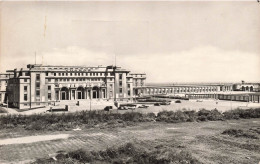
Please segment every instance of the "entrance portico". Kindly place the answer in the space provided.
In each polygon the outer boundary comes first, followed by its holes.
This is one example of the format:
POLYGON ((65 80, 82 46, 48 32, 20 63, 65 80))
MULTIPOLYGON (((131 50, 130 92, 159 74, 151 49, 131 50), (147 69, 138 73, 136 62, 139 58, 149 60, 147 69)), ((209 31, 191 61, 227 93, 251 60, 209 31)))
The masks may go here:
POLYGON ((105 93, 107 92, 106 87, 92 86, 94 87, 87 86, 89 87, 78 86, 80 87, 69 87, 71 88, 66 87, 56 88, 55 95, 56 100, 70 100, 87 99, 105 99, 107 94, 105 93))

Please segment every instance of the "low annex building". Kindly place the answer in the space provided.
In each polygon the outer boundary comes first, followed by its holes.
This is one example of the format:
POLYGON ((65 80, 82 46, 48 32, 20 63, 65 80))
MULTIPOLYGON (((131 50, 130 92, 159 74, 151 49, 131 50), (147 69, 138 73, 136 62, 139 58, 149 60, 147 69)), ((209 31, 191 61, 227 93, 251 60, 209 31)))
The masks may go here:
POLYGON ((146 75, 144 74, 131 74, 130 71, 116 66, 109 66, 105 67, 101 66, 95 67, 73 66, 53 66, 36 64, 32 65, 28 64, 27 68, 18 70, 16 69, 6 71, 11 73, 15 76, 9 79, 7 88, 9 104, 20 109, 40 107, 52 104, 56 101, 63 100, 94 99, 104 99, 127 100, 132 100, 135 88, 145 85, 146 75))

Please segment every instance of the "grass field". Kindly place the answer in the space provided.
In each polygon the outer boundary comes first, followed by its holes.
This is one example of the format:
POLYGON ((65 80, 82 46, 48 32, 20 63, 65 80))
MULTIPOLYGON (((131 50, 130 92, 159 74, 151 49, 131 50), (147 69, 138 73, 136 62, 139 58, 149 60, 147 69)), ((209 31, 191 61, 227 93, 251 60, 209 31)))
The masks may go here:
POLYGON ((160 147, 167 146, 177 152, 183 151, 191 154, 192 158, 201 163, 209 164, 212 163, 237 163, 241 164, 256 163, 260 162, 260 136, 259 132, 260 122, 260 118, 254 119, 246 119, 219 121, 193 122, 176 123, 154 122, 137 123, 131 126, 124 127, 104 128, 98 125, 92 128, 83 128, 79 131, 70 130, 57 132, 58 131, 27 131, 19 127, 11 129, 4 129, 0 130, 0 136, 1 140, 13 138, 19 139, 19 137, 32 136, 31 143, 12 144, 11 142, 7 145, 0 145, 0 163, 29 163, 41 158, 50 158, 51 154, 62 150, 68 152, 75 151, 81 149, 85 151, 96 151, 105 150, 111 147, 117 147, 127 143, 131 143, 145 147, 147 151, 157 149, 160 147), (69 137, 65 139, 47 140, 47 135, 63 135, 63 134, 69 137), (33 138, 37 138, 35 136, 44 138, 44 141, 33 142, 33 138), (257 137, 247 137, 247 131, 257 137), (229 129, 237 129, 235 130, 229 130, 228 133, 222 133, 229 129))

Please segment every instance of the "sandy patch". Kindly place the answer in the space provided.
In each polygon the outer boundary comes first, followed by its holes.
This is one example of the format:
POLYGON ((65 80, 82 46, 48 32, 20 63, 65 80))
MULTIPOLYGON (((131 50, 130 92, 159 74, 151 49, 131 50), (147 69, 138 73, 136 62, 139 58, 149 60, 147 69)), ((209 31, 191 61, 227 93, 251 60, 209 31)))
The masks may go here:
POLYGON ((181 128, 170 127, 172 128, 167 128, 167 130, 174 130, 179 129, 181 128))
POLYGON ((0 140, 0 145, 19 144, 21 144, 30 143, 44 141, 54 140, 61 139, 67 139, 69 136, 69 134, 59 134, 57 135, 43 135, 35 136, 21 137, 17 138, 5 139, 0 140))

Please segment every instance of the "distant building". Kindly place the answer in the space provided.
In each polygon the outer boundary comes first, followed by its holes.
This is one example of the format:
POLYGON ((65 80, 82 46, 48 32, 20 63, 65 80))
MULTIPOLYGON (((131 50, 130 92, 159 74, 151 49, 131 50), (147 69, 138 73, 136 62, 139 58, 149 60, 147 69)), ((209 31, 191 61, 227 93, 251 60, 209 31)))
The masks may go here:
POLYGON ((259 92, 260 90, 259 84, 253 83, 244 83, 244 82, 240 84, 234 84, 233 86, 233 90, 236 91, 244 91, 255 92, 259 92))
POLYGON ((104 67, 100 66, 96 67, 64 66, 55 66, 33 65, 27 65, 27 68, 17 70, 17 69, 6 71, 14 73, 14 77, 9 79, 7 90, 8 90, 8 97, 10 105, 11 105, 20 109, 37 107, 49 105, 59 100, 67 100, 90 99, 104 99, 127 100, 131 100, 134 95, 133 91, 138 87, 145 85, 146 74, 131 74, 129 70, 126 70, 119 67, 111 66, 104 67))

